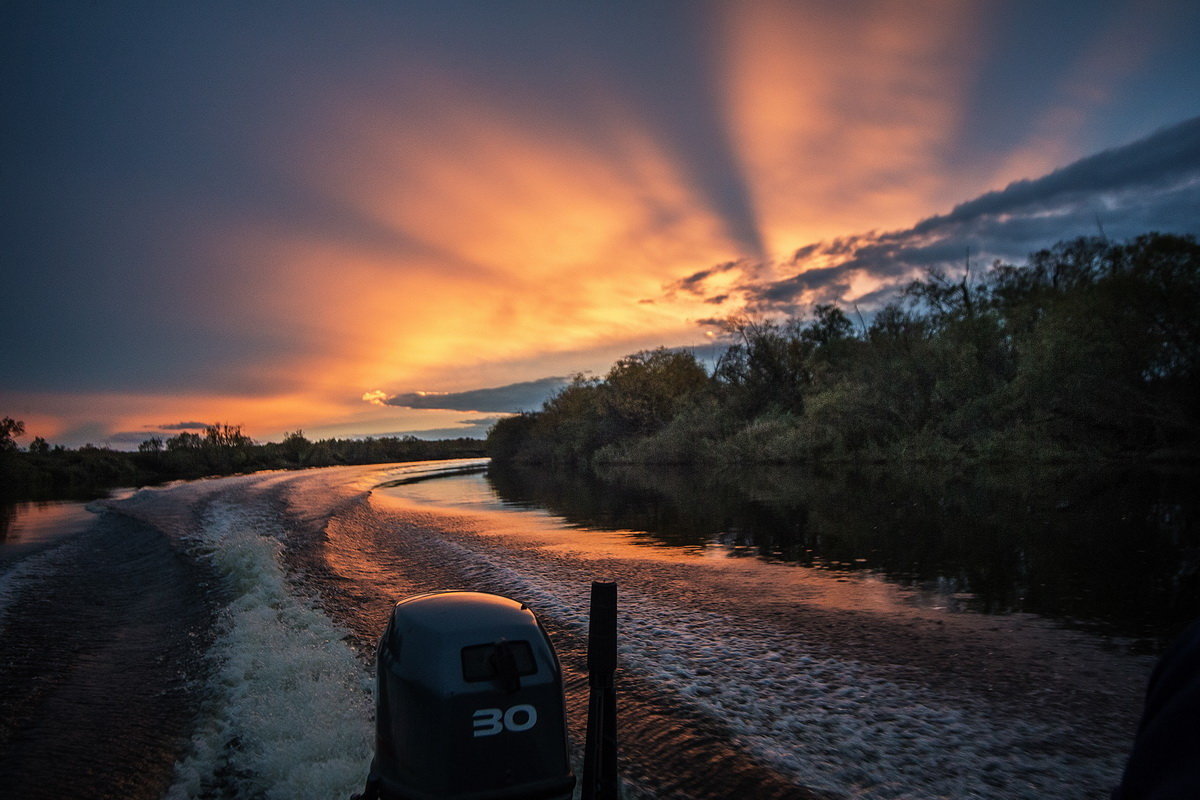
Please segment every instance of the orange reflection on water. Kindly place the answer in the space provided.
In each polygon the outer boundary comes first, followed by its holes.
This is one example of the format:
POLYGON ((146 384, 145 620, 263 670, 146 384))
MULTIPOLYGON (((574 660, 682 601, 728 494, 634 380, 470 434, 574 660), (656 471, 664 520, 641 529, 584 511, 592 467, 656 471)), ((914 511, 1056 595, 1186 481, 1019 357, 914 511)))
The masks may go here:
POLYGON ((705 574, 691 573, 691 580, 703 580, 709 588, 731 585, 730 596, 756 595, 779 604, 815 604, 823 608, 898 615, 941 617, 945 609, 933 607, 915 591, 863 571, 839 572, 768 561, 739 555, 735 550, 715 542, 699 547, 680 547, 659 543, 650 532, 630 530, 606 530, 576 525, 543 509, 506 506, 497 499, 482 475, 459 475, 393 487, 377 488, 371 493, 370 502, 383 518, 418 520, 417 524, 461 534, 503 538, 513 544, 515 552, 527 547, 544 554, 562 553, 566 557, 603 563, 607 560, 684 562, 705 574))

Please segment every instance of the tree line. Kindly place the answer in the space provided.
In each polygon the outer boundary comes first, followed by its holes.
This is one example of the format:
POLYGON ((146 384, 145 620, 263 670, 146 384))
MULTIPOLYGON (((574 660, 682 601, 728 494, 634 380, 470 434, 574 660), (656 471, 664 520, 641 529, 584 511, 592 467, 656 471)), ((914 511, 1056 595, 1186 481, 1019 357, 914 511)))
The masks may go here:
POLYGON ((309 440, 301 429, 287 434, 281 442, 258 443, 243 433, 240 425, 216 424, 206 426, 202 432, 184 432, 168 438, 153 436, 142 442, 134 453, 89 445, 76 449, 54 446, 36 436, 25 450, 15 440, 26 432, 23 422, 5 416, 0 422, 0 494, 10 499, 71 495, 85 497, 119 486, 140 486, 174 480, 266 470, 398 462, 483 456, 483 441, 467 438, 428 441, 413 436, 309 440))
POLYGON ((958 277, 936 270, 913 282, 869 321, 834 304, 817 305, 803 318, 732 317, 725 324, 730 344, 710 371, 687 350, 649 350, 621 358, 602 379, 580 375, 537 410, 505 419, 493 426, 487 441, 489 454, 500 460, 546 463, 720 463, 874 460, 1194 458, 1200 453, 1200 246, 1193 237, 1149 233, 1123 243, 1095 237, 1065 241, 1031 255, 1023 266, 997 262, 978 275, 967 266, 958 277))

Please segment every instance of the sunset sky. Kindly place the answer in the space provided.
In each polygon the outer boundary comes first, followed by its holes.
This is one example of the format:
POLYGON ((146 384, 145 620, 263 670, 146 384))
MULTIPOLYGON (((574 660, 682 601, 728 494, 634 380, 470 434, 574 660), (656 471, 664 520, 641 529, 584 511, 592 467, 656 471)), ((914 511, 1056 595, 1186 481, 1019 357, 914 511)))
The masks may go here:
POLYGON ((842 301, 871 314, 897 287, 929 266, 1014 260, 1061 239, 1102 232, 1117 239, 1152 230, 1200 234, 1200 3, 1190 0, 807 2, 569 2, 141 3, 0 0, 0 277, 3 281, 0 411, 54 444, 124 447, 214 421, 240 425, 259 441, 302 427, 310 438, 415 433, 425 436, 481 435, 500 413, 536 407, 565 375, 603 372, 619 356, 654 346, 706 346, 717 320, 738 312, 803 314, 813 302, 842 301))

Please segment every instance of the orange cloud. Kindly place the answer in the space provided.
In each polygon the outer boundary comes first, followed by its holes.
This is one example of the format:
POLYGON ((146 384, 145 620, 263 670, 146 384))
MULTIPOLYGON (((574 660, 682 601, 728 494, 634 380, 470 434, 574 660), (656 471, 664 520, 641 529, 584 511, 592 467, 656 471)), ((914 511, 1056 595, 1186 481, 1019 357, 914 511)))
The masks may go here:
MULTIPOLYGON (((338 436, 382 435, 430 429, 452 429, 467 422, 465 412, 448 410, 411 410, 365 403, 356 398, 308 389, 297 393, 248 395, 170 395, 151 393, 50 394, 20 393, 6 395, 6 413, 25 422, 27 435, 19 441, 24 444, 39 435, 52 444, 75 446, 85 443, 126 449, 152 436, 169 437, 179 432, 163 427, 182 420, 240 425, 247 434, 259 441, 280 440, 286 432, 302 428, 311 439, 338 436)), ((483 420, 488 415, 474 415, 483 420)))
POLYGON ((197 420, 242 425, 250 435, 261 439, 280 438, 285 430, 306 427, 306 422, 317 416, 338 414, 341 410, 332 404, 314 403, 313 398, 305 395, 285 395, 258 397, 219 395, 168 395, 152 393, 29 394, 21 393, 7 399, 25 422, 30 436, 41 436, 51 442, 82 437, 97 445, 104 445, 109 433, 145 431, 148 439, 155 427, 181 420, 197 420))
MULTIPOLYGON (((694 320, 737 310, 731 273, 730 302, 678 293, 667 302, 645 302, 682 276, 741 255, 727 223, 689 180, 682 154, 617 98, 591 86, 583 121, 520 97, 491 98, 442 75, 424 72, 419 79, 399 78, 392 88, 402 99, 352 94, 331 101, 330 118, 292 158, 306 185, 373 235, 336 235, 328 229, 248 228, 231 237, 240 256, 257 269, 254 313, 291 328, 309 344, 303 353, 279 359, 266 370, 318 404, 373 403, 372 392, 455 391, 589 369, 603 370, 612 359, 636 349, 697 340, 694 320)), ((775 254, 847 229, 906 222, 937 206, 936 153, 958 123, 970 16, 958 3, 873 3, 856 14, 831 5, 742 4, 717 26, 725 32, 719 91, 765 241, 775 254)))
POLYGON ((945 203, 946 180, 938 156, 962 123, 960 115, 972 65, 970 49, 976 22, 971 4, 952 2, 883 2, 834 4, 774 2, 730 5, 719 26, 727 33, 723 89, 729 123, 746 171, 765 239, 774 254, 852 230, 908 224, 945 203))
POLYGON ((479 383, 488 365, 504 364, 507 371, 495 383, 543 377, 556 356, 594 355, 567 371, 602 366, 630 349, 689 340, 698 307, 644 303, 679 273, 727 256, 732 251, 720 218, 690 193, 667 151, 615 105, 607 111, 605 129, 583 131, 561 120, 515 117, 465 88, 446 85, 437 95, 422 94, 415 110, 421 124, 377 111, 364 115, 349 114, 340 155, 305 158, 311 186, 381 234, 373 239, 330 236, 326 231, 248 228, 237 235, 240 257, 260 270, 257 312, 300 330, 313 347, 304 364, 281 361, 272 367, 284 375, 303 375, 310 390, 326 394, 341 390, 357 398, 380 387, 404 392, 420 387, 459 391, 479 383))

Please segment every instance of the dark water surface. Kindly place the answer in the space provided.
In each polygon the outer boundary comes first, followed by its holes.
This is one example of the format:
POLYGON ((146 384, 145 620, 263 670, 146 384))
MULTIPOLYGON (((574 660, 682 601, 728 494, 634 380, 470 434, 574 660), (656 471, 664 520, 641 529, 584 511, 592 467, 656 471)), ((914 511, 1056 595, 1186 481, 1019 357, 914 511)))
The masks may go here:
POLYGON ((845 573, 870 573, 901 585, 918 588, 947 608, 988 614, 1033 613, 1099 633, 1135 640, 1128 644, 1153 653, 1200 613, 1200 473, 1193 469, 1110 469, 977 467, 958 472, 936 467, 835 470, 771 467, 705 472, 666 467, 612 467, 593 473, 492 466, 487 481, 501 501, 516 508, 543 508, 582 528, 628 531, 629 540, 694 550, 719 546, 734 556, 750 557, 845 573))
POLYGON ((372 751, 372 649, 394 602, 410 594, 449 587, 495 592, 529 603, 549 631, 564 665, 569 728, 578 760, 586 706, 586 613, 590 580, 611 578, 620 585, 622 771, 631 798, 1101 798, 1117 779, 1137 721, 1150 653, 1196 609, 1196 509, 1194 474, 1127 472, 1085 478, 1062 473, 911 474, 862 471, 835 475, 780 469, 712 475, 666 470, 611 470, 598 475, 502 471, 479 460, 279 472, 184 483, 142 491, 95 506, 9 509, 0 569, 0 797, 344 798, 361 786, 372 751))
POLYGON ((6 564, 77 534, 89 527, 95 520, 95 515, 87 509, 87 505, 83 502, 68 500, 47 500, 22 502, 0 502, 0 565, 6 564))
POLYGON ((5 537, 0 547, 0 795, 7 798, 129 798, 161 796, 172 783, 174 762, 189 737, 199 696, 194 683, 212 611, 204 568, 178 552, 160 531, 116 515, 90 513, 81 502, 45 502, 8 508, 5 537))

